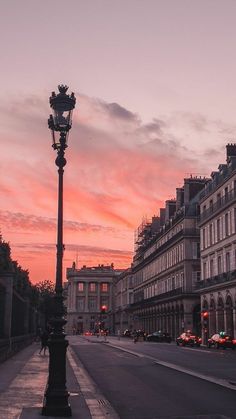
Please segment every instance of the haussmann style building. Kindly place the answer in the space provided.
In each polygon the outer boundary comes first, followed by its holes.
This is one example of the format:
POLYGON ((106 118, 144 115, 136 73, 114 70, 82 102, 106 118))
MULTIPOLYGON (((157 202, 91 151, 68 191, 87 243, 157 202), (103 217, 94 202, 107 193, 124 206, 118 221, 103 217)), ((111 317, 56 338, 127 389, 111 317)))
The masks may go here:
POLYGON ((205 341, 209 335, 222 331, 224 331, 236 338, 236 144, 228 144, 226 147, 226 164, 220 164, 217 171, 212 172, 211 179, 206 185, 200 196, 200 223, 199 223, 201 238, 201 280, 198 285, 198 289, 201 297, 201 311, 207 315, 203 329, 203 337, 205 341))
POLYGON ((199 218, 199 195, 208 180, 200 177, 185 178, 183 188, 176 188, 176 199, 166 201, 166 207, 160 210, 160 217, 153 217, 151 222, 143 222, 137 231, 136 238, 136 248, 132 266, 133 284, 133 302, 130 306, 130 312, 132 316, 134 329, 142 329, 148 333, 158 330, 168 331, 174 339, 184 330, 189 329, 199 334, 201 330, 200 299, 195 290, 200 279, 200 236, 198 224, 199 218))

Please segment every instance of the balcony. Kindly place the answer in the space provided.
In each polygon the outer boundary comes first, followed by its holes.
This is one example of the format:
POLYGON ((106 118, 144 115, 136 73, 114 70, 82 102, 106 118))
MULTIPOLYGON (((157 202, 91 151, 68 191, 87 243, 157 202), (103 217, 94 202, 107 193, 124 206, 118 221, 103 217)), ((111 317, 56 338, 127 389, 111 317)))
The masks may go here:
MULTIPOLYGON (((137 267, 138 266, 143 262, 145 262, 152 258, 154 254, 161 253, 161 252, 166 250, 178 240, 183 239, 189 237, 199 237, 200 233, 198 228, 185 228, 181 230, 180 230, 167 239, 166 240, 165 242, 160 245, 158 245, 158 238, 155 247, 153 247, 153 251, 146 254, 145 253, 154 244, 145 247, 147 248, 140 249, 134 256, 133 273, 137 267)), ((164 235, 160 236, 163 237, 164 235)))
POLYGON ((180 287, 169 291, 156 295, 153 297, 146 299, 140 299, 132 304, 131 305, 132 308, 135 308, 137 306, 142 305, 142 308, 144 308, 148 306, 158 302, 164 299, 183 295, 188 293, 182 290, 184 289, 181 287, 180 287))
POLYGON ((219 284, 236 280, 236 270, 231 271, 227 272, 208 278, 207 278, 196 283, 195 288, 196 290, 211 287, 215 285, 219 284))
POLYGON ((219 199, 211 206, 200 214, 200 223, 207 220, 209 218, 210 218, 218 212, 221 211, 229 205, 232 201, 236 199, 236 189, 233 189, 230 191, 225 195, 219 199))

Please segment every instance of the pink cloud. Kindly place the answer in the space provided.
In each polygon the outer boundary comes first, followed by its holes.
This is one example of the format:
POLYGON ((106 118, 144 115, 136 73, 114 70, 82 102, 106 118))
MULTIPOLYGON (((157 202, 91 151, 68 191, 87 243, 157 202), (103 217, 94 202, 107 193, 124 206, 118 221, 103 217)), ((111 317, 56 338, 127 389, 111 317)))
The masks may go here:
MULTIPOLYGON (((184 121, 187 133, 194 138, 201 135, 202 143, 212 129, 227 132, 227 127, 219 123, 209 121, 203 116, 186 114, 168 118, 157 118, 147 124, 143 124, 140 117, 116 103, 110 103, 83 95, 78 96, 78 104, 75 112, 66 155, 68 163, 65 168, 64 177, 64 234, 66 246, 71 255, 73 242, 81 246, 81 263, 103 263, 106 258, 123 266, 130 263, 133 246, 134 230, 145 215, 151 216, 158 213, 165 200, 175 196, 175 188, 182 185, 183 179, 191 173, 203 171, 208 174, 209 156, 207 149, 203 147, 196 151, 195 143, 190 141, 188 146, 180 134, 180 125, 184 121), (100 250, 94 251, 96 245, 100 250), (108 249, 119 249, 114 251, 108 249)), ((0 108, 3 118, 0 130, 5 139, 1 150, 0 181, 0 199, 1 203, 0 226, 5 240, 9 240, 19 260, 25 261, 26 266, 39 281, 41 275, 51 275, 54 264, 54 250, 50 247, 48 255, 44 246, 55 241, 56 233, 57 198, 57 168, 54 163, 56 156, 50 145, 50 134, 47 128, 47 119, 50 112, 47 98, 30 97, 22 101, 11 101, 12 106, 5 108, 3 103, 0 108), (40 251, 48 262, 42 268, 39 247, 34 247, 36 242, 43 246, 40 251), (27 246, 21 247, 27 241, 27 246)), ((215 154, 215 159, 219 160, 220 156, 215 154)))

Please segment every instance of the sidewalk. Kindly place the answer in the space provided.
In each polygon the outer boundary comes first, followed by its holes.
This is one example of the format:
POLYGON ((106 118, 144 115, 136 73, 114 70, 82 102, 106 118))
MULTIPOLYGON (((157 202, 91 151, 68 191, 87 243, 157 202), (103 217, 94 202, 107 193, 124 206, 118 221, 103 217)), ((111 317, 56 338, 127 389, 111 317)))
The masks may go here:
MULTIPOLYGON (((43 401, 43 397, 48 377, 48 352, 45 356, 39 353, 40 343, 34 343, 20 352, 0 365, 0 419, 42 419, 41 410, 43 401)), ((70 393, 70 402, 72 410, 72 417, 76 418, 91 419, 90 412, 79 386, 78 382, 69 362, 67 362, 67 388, 70 393)))

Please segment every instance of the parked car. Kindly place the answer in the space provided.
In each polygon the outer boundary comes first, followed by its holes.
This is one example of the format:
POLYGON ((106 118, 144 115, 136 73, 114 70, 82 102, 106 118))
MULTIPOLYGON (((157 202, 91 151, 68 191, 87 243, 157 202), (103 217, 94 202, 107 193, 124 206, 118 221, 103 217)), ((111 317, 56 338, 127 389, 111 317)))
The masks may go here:
POLYGON ((123 336, 126 337, 131 337, 132 335, 132 331, 128 329, 126 329, 125 331, 124 329, 123 336))
POLYGON ((160 342, 165 342, 170 343, 171 341, 171 337, 169 333, 160 331, 157 331, 147 335, 146 339, 147 341, 160 342))
POLYGON ((229 335, 224 332, 219 332, 221 333, 213 334, 208 340, 207 346, 210 348, 211 347, 216 347, 217 349, 221 348, 225 349, 228 348, 235 349, 236 345, 236 339, 234 339, 229 335))
POLYGON ((84 336, 91 336, 94 334, 90 331, 85 331, 84 334, 84 336))
POLYGON ((195 346, 199 347, 201 345, 202 341, 203 340, 199 337, 195 335, 190 331, 186 331, 188 332, 184 332, 176 339, 176 343, 179 347, 179 345, 184 346, 191 346, 191 347, 195 346))

